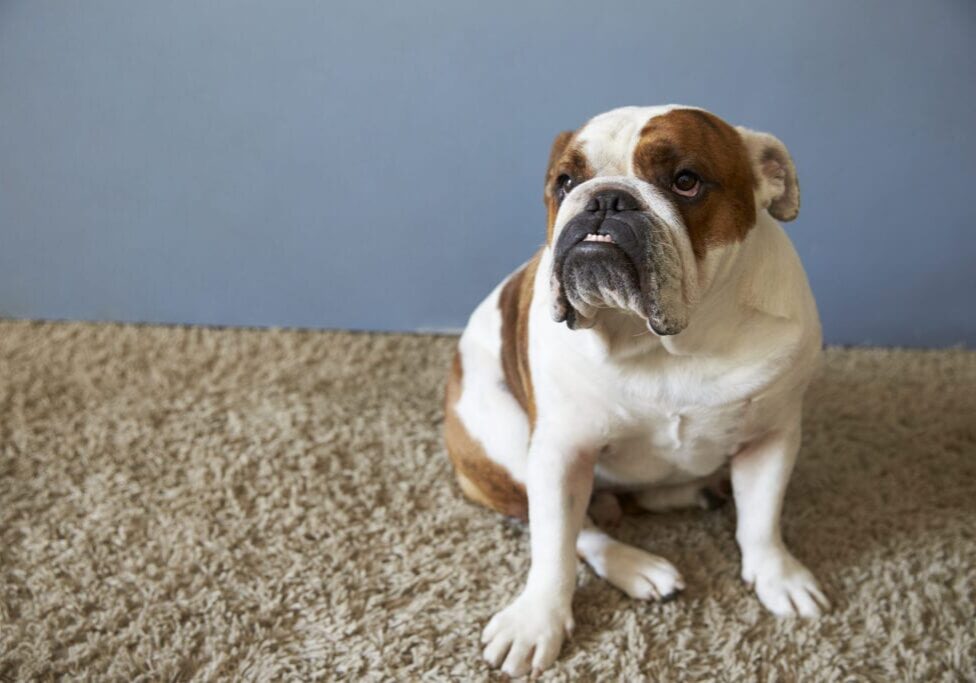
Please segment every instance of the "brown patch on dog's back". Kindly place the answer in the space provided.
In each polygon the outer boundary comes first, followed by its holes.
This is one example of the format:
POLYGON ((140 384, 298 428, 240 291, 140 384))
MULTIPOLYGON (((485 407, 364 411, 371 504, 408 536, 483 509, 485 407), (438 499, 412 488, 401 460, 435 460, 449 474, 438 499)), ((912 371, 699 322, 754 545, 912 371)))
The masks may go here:
POLYGON ((542 253, 541 249, 522 268, 511 276, 502 288, 498 303, 501 314, 501 360, 507 386, 528 416, 530 426, 534 427, 536 418, 536 410, 531 376, 528 359, 529 309, 532 299, 536 274, 542 253))
POLYGON ((697 174, 705 184, 704 193, 696 200, 675 199, 674 204, 682 215, 696 257, 703 257, 708 248, 742 240, 756 221, 755 200, 755 179, 746 146, 738 132, 719 118, 707 112, 689 109, 677 109, 651 119, 644 127, 634 154, 635 172, 669 195, 672 182, 678 171, 688 170, 697 174))
POLYGON ((500 465, 491 460, 485 453, 482 445, 473 438, 456 412, 456 405, 461 396, 463 373, 460 351, 456 351, 445 391, 445 412, 444 437, 447 450, 461 488, 465 495, 473 501, 505 515, 524 520, 528 520, 528 503, 525 487, 514 481, 509 473, 500 465))
MULTIPOLYGON (((460 352, 456 352, 445 394, 445 420, 444 433, 446 446, 462 490, 468 498, 500 513, 524 520, 528 519, 528 503, 525 487, 514 480, 506 469, 488 457, 481 444, 472 437, 458 415, 455 406, 461 395, 463 368, 460 352)), ((541 248, 533 258, 509 278, 503 286, 498 301, 501 317, 500 361, 507 387, 529 418, 530 426, 534 425, 536 412, 531 377, 528 362, 528 318, 537 268, 542 252, 541 248)))

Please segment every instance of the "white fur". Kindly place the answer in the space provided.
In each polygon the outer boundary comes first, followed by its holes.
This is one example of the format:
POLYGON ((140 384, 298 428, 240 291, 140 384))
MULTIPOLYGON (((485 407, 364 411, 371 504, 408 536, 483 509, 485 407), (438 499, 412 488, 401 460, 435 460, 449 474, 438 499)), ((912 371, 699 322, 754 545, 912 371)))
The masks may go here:
POLYGON ((651 118, 665 114, 677 108, 688 108, 675 105, 645 107, 623 107, 606 112, 591 119, 579 133, 578 138, 582 144, 584 153, 592 166, 596 176, 633 175, 632 153, 638 141, 641 129, 651 118))
POLYGON ((500 361, 500 320, 497 288, 474 313, 460 343, 464 373, 458 414, 489 456, 526 485, 529 499, 532 564, 524 592, 484 630, 485 658, 512 676, 547 667, 555 658, 572 621, 570 606, 575 582, 575 550, 602 576, 635 598, 662 597, 683 587, 679 574, 667 561, 613 540, 584 518, 591 490, 645 490, 703 479, 731 462, 744 580, 755 584, 760 601, 775 614, 815 615, 826 602, 813 577, 784 547, 779 529, 780 503, 798 450, 802 396, 817 363, 821 344, 819 320, 802 266, 782 228, 763 210, 743 242, 710 250, 698 264, 678 215, 662 192, 634 177, 628 165, 641 128, 652 117, 670 108, 624 108, 594 118, 578 135, 597 176, 572 191, 557 214, 554 237, 595 191, 614 185, 634 191, 669 227, 668 236, 683 279, 675 290, 693 310, 688 327, 675 336, 657 337, 634 314, 597 310, 597 327, 573 331, 551 320, 551 249, 545 248, 537 271, 529 317, 529 360, 538 418, 531 438, 526 417, 505 387, 500 361))
POLYGON ((480 442, 490 457, 510 472, 515 480, 524 483, 526 456, 529 439, 529 421, 524 411, 506 387, 501 361, 501 316, 497 300, 504 285, 504 280, 475 310, 459 343, 463 371, 461 395, 455 407, 458 415, 473 438, 480 442))

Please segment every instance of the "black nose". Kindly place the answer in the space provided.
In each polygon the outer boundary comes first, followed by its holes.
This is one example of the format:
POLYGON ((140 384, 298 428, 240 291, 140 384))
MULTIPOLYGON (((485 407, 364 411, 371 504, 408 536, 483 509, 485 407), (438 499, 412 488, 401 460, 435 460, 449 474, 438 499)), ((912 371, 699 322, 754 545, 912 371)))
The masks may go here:
POLYGON ((636 199, 630 193, 620 190, 611 190, 599 193, 593 196, 585 207, 585 211, 592 213, 611 214, 626 211, 632 211, 637 209, 639 205, 636 199))

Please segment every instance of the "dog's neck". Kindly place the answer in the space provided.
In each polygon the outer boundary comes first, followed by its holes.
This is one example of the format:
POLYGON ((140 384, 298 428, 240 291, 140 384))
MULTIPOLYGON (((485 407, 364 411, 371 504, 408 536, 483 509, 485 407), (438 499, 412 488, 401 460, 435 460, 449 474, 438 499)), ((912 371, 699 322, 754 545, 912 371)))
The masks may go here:
POLYGON ((699 280, 703 286, 699 294, 699 301, 694 305, 688 326, 677 335, 659 336, 649 329, 647 320, 630 311, 612 308, 600 309, 595 316, 593 326, 577 333, 593 335, 609 357, 624 360, 647 354, 662 353, 678 356, 715 355, 724 353, 729 344, 729 338, 752 312, 741 305, 742 291, 747 280, 745 274, 758 254, 754 244, 759 240, 748 239, 742 243, 725 248, 720 252, 710 255, 710 261, 700 263, 699 280))

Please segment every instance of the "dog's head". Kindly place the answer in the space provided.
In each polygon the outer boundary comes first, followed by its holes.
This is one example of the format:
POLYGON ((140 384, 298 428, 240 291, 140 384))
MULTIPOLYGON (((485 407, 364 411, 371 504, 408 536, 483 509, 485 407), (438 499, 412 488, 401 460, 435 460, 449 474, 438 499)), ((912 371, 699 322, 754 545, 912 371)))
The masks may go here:
POLYGON ((783 143, 771 135, 733 127, 712 114, 699 109, 669 106, 644 108, 624 107, 595 117, 577 131, 560 133, 554 141, 546 177, 545 200, 548 210, 548 244, 552 251, 553 318, 573 328, 588 327, 600 308, 625 309, 647 320, 648 327, 658 335, 674 335, 686 327, 699 293, 699 268, 711 252, 745 239, 761 210, 784 222, 796 217, 799 206, 799 191, 793 162, 783 143))

